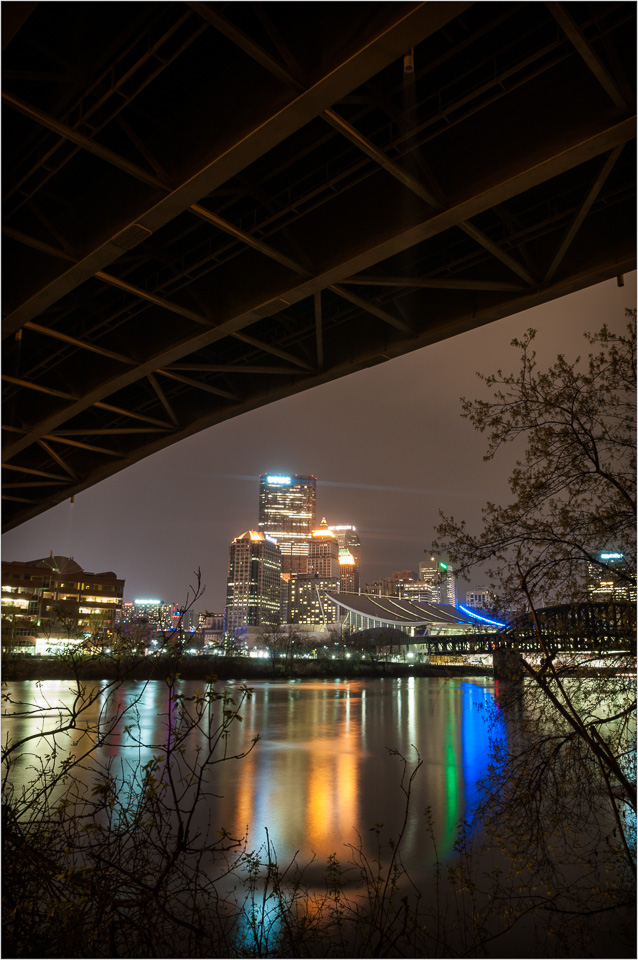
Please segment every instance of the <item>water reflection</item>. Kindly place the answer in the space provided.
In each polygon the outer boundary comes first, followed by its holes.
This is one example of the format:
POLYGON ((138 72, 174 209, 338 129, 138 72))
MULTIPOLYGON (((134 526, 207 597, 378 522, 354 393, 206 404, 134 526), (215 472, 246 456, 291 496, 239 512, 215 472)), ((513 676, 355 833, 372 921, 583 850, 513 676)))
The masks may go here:
MULTIPOLYGON (((488 680, 456 681, 413 677, 402 680, 270 682, 253 684, 253 696, 242 708, 243 721, 233 727, 227 746, 230 754, 246 751, 257 734, 260 739, 255 749, 239 761, 231 760, 212 767, 211 780, 216 798, 212 800, 212 822, 237 838, 249 831, 249 846, 258 847, 265 841, 266 829, 282 863, 300 850, 301 860, 315 854, 323 863, 332 852, 347 860, 344 843, 357 841, 358 830, 367 846, 373 824, 383 822, 388 835, 396 839, 403 817, 402 764, 389 750, 393 749, 414 762, 418 750, 424 765, 415 781, 404 841, 404 863, 414 875, 425 873, 435 858, 423 811, 431 807, 439 858, 444 860, 452 854, 460 820, 470 818, 478 797, 478 784, 486 770, 489 749, 488 716, 494 703, 494 684, 488 680)), ((126 683, 118 693, 119 708, 98 695, 91 716, 92 723, 101 711, 128 710, 116 722, 107 741, 96 749, 97 760, 118 766, 129 786, 135 787, 134 768, 166 745, 168 714, 176 709, 163 682, 126 683)), ((10 683, 14 697, 64 705, 72 696, 62 683, 10 683)), ((5 719, 5 736, 28 736, 44 728, 42 717, 5 719)), ((181 682, 180 691, 190 696, 201 684, 181 682)), ((30 775, 24 765, 11 776, 28 779, 30 775)), ((58 749, 73 750, 70 738, 63 747, 58 738, 58 749)), ((37 742, 36 752, 48 749, 44 741, 37 742)), ((201 733, 198 746, 206 745, 201 733)))

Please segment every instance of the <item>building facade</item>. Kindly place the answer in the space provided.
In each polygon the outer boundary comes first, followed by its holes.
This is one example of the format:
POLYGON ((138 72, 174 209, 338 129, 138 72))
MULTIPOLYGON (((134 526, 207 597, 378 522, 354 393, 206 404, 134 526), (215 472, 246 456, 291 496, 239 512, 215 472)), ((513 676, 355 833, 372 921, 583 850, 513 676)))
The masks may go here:
POLYGON ((112 572, 93 573, 84 570, 74 559, 50 553, 49 557, 28 562, 2 561, 2 621, 4 642, 17 641, 23 638, 73 640, 87 639, 92 636, 106 640, 114 631, 117 612, 122 606, 125 581, 112 572))
POLYGON ((487 587, 481 585, 466 591, 465 597, 465 601, 467 605, 476 609, 483 609, 489 611, 493 609, 495 600, 494 595, 487 587))
POLYGON ((588 563, 588 576, 587 591, 589 600, 596 602, 620 601, 624 600, 636 602, 636 596, 635 575, 631 584, 626 578, 628 567, 624 554, 612 551, 598 553, 599 564, 588 563))
POLYGON ((157 630, 172 630, 173 604, 165 603, 160 599, 139 598, 132 602, 123 603, 117 617, 118 622, 123 624, 135 621, 145 620, 157 630))
POLYGON ((339 524, 329 526, 328 529, 336 534, 338 543, 340 549, 347 549, 353 557, 357 566, 360 566, 361 558, 361 545, 359 536, 356 526, 349 524, 339 524))
POLYGON ((360 589, 360 579, 358 566, 354 557, 346 547, 339 550, 339 572, 340 588, 342 592, 349 593, 358 593, 360 589))
POLYGON ((224 630, 225 636, 233 636, 243 628, 270 625, 279 623, 280 605, 281 554, 277 543, 259 531, 248 531, 233 540, 230 546, 224 630))
POLYGON ((336 622, 338 612, 336 604, 327 598, 327 592, 334 593, 339 590, 339 579, 335 577, 322 577, 317 574, 291 575, 289 583, 289 623, 294 624, 312 624, 318 626, 325 626, 336 622))
POLYGON ((312 476, 265 474, 260 477, 258 530, 265 536, 276 540, 281 552, 281 573, 307 573, 309 539, 315 526, 316 508, 316 478, 312 476))
POLYGON ((308 574, 317 575, 322 578, 338 579, 340 567, 339 560, 339 547, 336 535, 328 527, 324 517, 320 525, 312 531, 308 546, 308 574))
POLYGON ((433 555, 429 555, 427 560, 419 562, 419 580, 429 588, 431 594, 429 598, 431 602, 447 604, 457 606, 457 593, 456 578, 452 565, 433 555))

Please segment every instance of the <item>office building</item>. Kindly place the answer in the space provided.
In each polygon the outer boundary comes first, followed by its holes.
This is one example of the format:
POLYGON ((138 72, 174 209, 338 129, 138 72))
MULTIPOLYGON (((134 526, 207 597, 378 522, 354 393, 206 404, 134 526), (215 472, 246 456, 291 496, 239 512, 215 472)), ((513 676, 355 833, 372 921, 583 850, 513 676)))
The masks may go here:
POLYGON ((495 598, 493 593, 486 587, 482 585, 466 591, 465 598, 466 605, 477 609, 481 609, 491 611, 494 607, 495 598))
POLYGON ((121 624, 145 620, 154 628, 161 631, 172 629, 173 604, 165 603, 160 599, 146 598, 140 598, 132 602, 126 602, 122 604, 121 610, 118 611, 117 622, 121 624))
POLYGON ((452 565, 435 556, 430 554, 427 560, 419 562, 419 580, 428 585, 431 592, 430 601, 436 603, 449 604, 456 607, 457 601, 456 578, 452 565))
POLYGON ((596 602, 627 600, 632 602, 636 602, 636 594, 635 575, 632 583, 627 579, 628 567, 624 554, 614 551, 608 551, 597 554, 600 565, 593 563, 588 563, 588 576, 587 591, 589 600, 596 602))
POLYGON ((308 573, 324 578, 339 579, 340 564, 339 559, 339 547, 336 535, 328 527, 324 517, 320 525, 312 531, 308 547, 308 573))
POLYGON ((115 626, 116 614, 122 604, 125 581, 112 572, 93 573, 85 570, 72 558, 51 554, 47 557, 29 562, 2 561, 2 621, 4 642, 19 642, 27 637, 33 647, 37 637, 50 644, 58 640, 78 640, 93 637, 101 641, 111 636, 115 626))
POLYGON ((360 583, 359 570, 354 557, 346 547, 339 550, 339 570, 340 590, 344 593, 358 593, 360 589, 360 583))
POLYGON ((264 474, 260 478, 258 530, 264 535, 277 541, 281 554, 281 573, 308 573, 308 552, 309 540, 315 526, 316 504, 316 478, 312 476, 291 476, 276 474, 264 474))
POLYGON ((278 545, 260 531, 248 531, 233 540, 230 546, 224 631, 227 636, 233 636, 243 628, 278 624, 280 613, 281 555, 278 545))
POLYGON ((353 557, 356 565, 360 567, 361 557, 360 555, 361 547, 360 539, 356 527, 351 524, 330 525, 328 529, 336 534, 338 543, 340 549, 347 549, 353 557))
POLYGON ((411 601, 426 602, 438 602, 439 591, 434 591, 430 580, 414 580, 412 581, 403 581, 400 585, 398 596, 411 601))
POLYGON ((337 608, 334 602, 326 598, 326 592, 336 593, 339 589, 339 579, 335 577, 323 577, 313 574, 294 574, 290 576, 289 587, 289 623, 294 624, 312 624, 324 627, 337 621, 337 608))

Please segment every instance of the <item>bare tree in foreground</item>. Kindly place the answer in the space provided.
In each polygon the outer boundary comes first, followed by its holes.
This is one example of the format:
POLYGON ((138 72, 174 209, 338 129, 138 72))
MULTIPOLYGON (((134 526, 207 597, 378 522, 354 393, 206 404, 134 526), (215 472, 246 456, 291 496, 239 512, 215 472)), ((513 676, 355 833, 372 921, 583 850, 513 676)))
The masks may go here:
POLYGON ((550 370, 539 371, 533 350, 534 330, 512 344, 520 353, 520 372, 480 377, 493 394, 492 400, 463 401, 463 415, 489 437, 486 459, 493 459, 507 443, 523 449, 510 478, 511 502, 485 505, 481 533, 470 533, 465 522, 444 516, 437 530, 439 548, 447 550, 462 576, 476 566, 486 568, 495 590, 509 609, 526 609, 542 653, 540 664, 520 660, 526 682, 510 685, 499 693, 504 714, 515 717, 517 733, 512 742, 497 744, 484 811, 488 830, 512 856, 518 876, 528 879, 512 915, 518 918, 540 904, 565 932, 610 912, 627 910, 632 905, 636 868, 635 656, 626 638, 602 635, 588 659, 565 652, 546 630, 538 608, 552 603, 587 602, 587 582, 598 573, 613 583, 616 600, 627 604, 627 621, 631 622, 630 598, 636 591, 636 317, 629 312, 626 334, 614 334, 606 327, 587 337, 591 350, 586 360, 558 357, 550 370), (599 880, 604 851, 606 882, 599 880))

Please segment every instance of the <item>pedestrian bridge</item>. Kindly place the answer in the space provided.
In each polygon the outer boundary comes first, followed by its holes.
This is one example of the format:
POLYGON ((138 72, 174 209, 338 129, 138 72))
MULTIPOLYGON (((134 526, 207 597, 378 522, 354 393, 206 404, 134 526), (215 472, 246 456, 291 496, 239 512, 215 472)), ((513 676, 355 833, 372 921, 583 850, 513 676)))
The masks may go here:
POLYGON ((168 445, 249 410, 559 297, 635 269, 635 5, 630 3, 373 3, 72 3, 3 3, 4 165, 3 526, 9 529, 168 445))
MULTIPOLYGON (((628 601, 553 606, 538 610, 537 615, 545 646, 554 653, 636 652, 636 605, 628 601)), ((418 638, 418 642, 427 645, 431 654, 457 653, 462 654, 493 654, 495 649, 513 649, 523 654, 543 652, 533 618, 529 614, 517 619, 502 630, 493 633, 441 636, 429 636, 418 638)))

